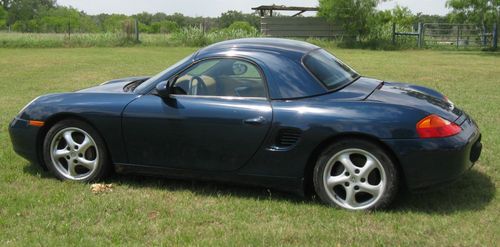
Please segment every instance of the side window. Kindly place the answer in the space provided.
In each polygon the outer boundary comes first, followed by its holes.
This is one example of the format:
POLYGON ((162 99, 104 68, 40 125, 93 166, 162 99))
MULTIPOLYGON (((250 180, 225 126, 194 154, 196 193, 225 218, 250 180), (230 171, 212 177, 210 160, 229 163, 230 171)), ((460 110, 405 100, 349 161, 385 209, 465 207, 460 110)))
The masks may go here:
POLYGON ((193 95, 216 96, 254 97, 266 97, 265 84, 261 74, 256 66, 248 62, 242 60, 230 58, 224 58, 222 59, 214 59, 202 61, 196 64, 178 76, 174 84, 174 94, 193 95))

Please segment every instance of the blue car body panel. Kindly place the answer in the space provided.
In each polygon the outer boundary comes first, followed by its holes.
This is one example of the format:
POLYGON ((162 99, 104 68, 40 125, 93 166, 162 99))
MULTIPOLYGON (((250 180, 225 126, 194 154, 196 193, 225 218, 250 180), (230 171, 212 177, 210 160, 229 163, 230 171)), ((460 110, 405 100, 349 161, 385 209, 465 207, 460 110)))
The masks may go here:
POLYGON ((201 98, 186 96, 174 96, 170 102, 165 102, 162 98, 152 95, 145 95, 132 102, 125 110, 123 116, 123 130, 129 158, 129 163, 183 169, 222 171, 233 171, 242 167, 253 155, 261 145, 267 133, 272 120, 272 109, 269 101, 264 99, 240 98, 231 99, 212 97, 201 98), (245 124, 244 121, 261 117, 264 123, 257 126, 250 124, 245 124))
POLYGON ((88 122, 100 133, 104 140, 117 171, 212 179, 275 187, 286 190, 301 192, 309 171, 322 147, 340 137, 351 136, 366 138, 377 142, 392 155, 399 165, 408 187, 414 189, 446 181, 457 177, 476 161, 480 152, 480 132, 469 116, 454 106, 439 92, 425 87, 360 77, 339 90, 330 91, 304 68, 301 57, 319 47, 303 42, 275 39, 243 39, 223 42, 204 48, 154 77, 135 77, 112 80, 98 86, 70 93, 52 94, 39 97, 20 112, 11 123, 9 128, 14 150, 28 160, 41 163, 40 154, 44 135, 53 123, 63 118, 72 117, 88 122), (216 57, 231 57, 249 60, 260 68, 266 80, 268 98, 212 97, 195 97, 179 95, 163 98, 154 93, 154 88, 159 82, 166 81, 198 61, 216 57), (416 123, 430 114, 436 114, 463 127, 460 134, 446 138, 419 139, 415 127, 416 123), (46 125, 40 128, 28 125, 28 120, 44 121, 46 125), (140 84, 134 91, 126 88, 133 83, 140 84))

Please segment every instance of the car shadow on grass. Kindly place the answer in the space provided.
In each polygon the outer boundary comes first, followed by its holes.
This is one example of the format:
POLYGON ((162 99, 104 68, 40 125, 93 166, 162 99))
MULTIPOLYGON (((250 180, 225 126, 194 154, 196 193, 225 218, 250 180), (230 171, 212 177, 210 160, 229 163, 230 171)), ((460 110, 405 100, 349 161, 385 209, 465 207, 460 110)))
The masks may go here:
POLYGON ((452 183, 435 189, 414 193, 402 192, 392 206, 394 211, 404 211, 423 212, 433 214, 450 214, 463 211, 475 211, 483 209, 491 202, 495 195, 496 191, 495 185, 490 177, 479 171, 472 169, 464 174, 463 177, 452 183))
MULTIPOLYGON (((456 182, 436 189, 413 193, 401 191, 399 195, 391 207, 387 212, 418 212, 430 214, 451 214, 466 211, 476 211, 484 209, 491 201, 494 197, 496 190, 495 186, 490 177, 476 170, 472 169, 456 182)), ((321 204, 319 200, 316 196, 308 196, 304 197, 271 189, 216 182, 173 179, 168 178, 133 175, 113 174, 103 182, 121 185, 121 184, 136 188, 145 188, 171 191, 171 192, 188 190, 200 196, 228 196, 246 198, 252 198, 262 200, 269 200, 286 201, 292 203, 302 204, 306 203, 313 204, 321 204)), ((35 164, 24 166, 24 172, 39 177, 47 179, 55 179, 51 174, 35 164)))

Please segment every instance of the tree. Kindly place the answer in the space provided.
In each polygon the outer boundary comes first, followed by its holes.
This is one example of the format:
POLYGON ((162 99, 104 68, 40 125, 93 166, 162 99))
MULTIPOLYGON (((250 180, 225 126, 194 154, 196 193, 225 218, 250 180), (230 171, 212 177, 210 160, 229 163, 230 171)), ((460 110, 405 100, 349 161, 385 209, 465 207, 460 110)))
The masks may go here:
POLYGON ((101 25, 104 32, 122 32, 124 28, 123 26, 125 22, 126 22, 128 18, 126 15, 120 14, 113 14, 109 15, 106 15, 101 25))
POLYGON ((217 21, 219 28, 226 28, 228 27, 235 22, 239 21, 243 21, 248 23, 252 26, 256 28, 259 28, 260 24, 260 17, 255 14, 245 14, 239 11, 231 10, 221 14, 217 21))
POLYGON ((58 7, 42 11, 36 19, 38 23, 38 32, 54 32, 59 33, 64 32, 68 32, 68 29, 71 29, 71 32, 93 32, 97 31, 97 27, 94 21, 87 15, 83 12, 81 12, 76 9, 69 7, 58 6, 58 7))
POLYGON ((170 15, 166 16, 166 20, 172 21, 176 23, 181 27, 188 25, 187 22, 187 18, 189 18, 183 15, 184 14, 178 13, 177 12, 172 15, 170 15))
POLYGON ((412 27, 415 23, 416 19, 416 17, 411 11, 408 7, 402 7, 398 5, 393 9, 391 11, 391 17, 392 15, 391 21, 401 27, 408 28, 412 27))
POLYGON ((27 22, 33 20, 41 10, 46 9, 50 9, 56 6, 56 0, 13 0, 5 1, 2 3, 9 7, 6 8, 9 12, 7 24, 12 24, 18 21, 23 21, 27 22))
POLYGON ((449 23, 450 21, 450 16, 448 15, 444 16, 438 15, 431 15, 423 14, 419 12, 419 13, 416 14, 416 22, 429 23, 449 23))
POLYGON ((330 21, 338 24, 342 26, 347 36, 351 38, 357 37, 360 38, 370 33, 370 27, 371 29, 370 20, 376 15, 376 7, 381 0, 319 0, 319 10, 318 15, 326 18, 330 21))
POLYGON ((153 15, 149 13, 145 12, 141 12, 143 13, 136 14, 135 16, 131 16, 137 18, 138 21, 146 25, 150 25, 152 21, 153 15))
POLYGON ((151 33, 171 33, 175 32, 179 30, 179 28, 178 24, 172 21, 164 20, 163 21, 151 23, 149 31, 151 33))
POLYGON ((4 9, 5 10, 9 10, 10 4, 12 1, 13 0, 0 0, 0 4, 4 9))
POLYGON ((6 10, 4 10, 3 6, 0 6, 0 29, 3 29, 6 25, 7 18, 7 14, 8 14, 6 10))
POLYGON ((167 15, 165 13, 159 12, 157 13, 156 13, 152 16, 152 20, 150 21, 155 22, 159 22, 167 19, 167 15))
POLYGON ((456 22, 474 23, 480 25, 484 30, 486 27, 499 22, 500 10, 500 0, 447 0, 446 6, 453 9, 452 14, 452 20, 456 22))

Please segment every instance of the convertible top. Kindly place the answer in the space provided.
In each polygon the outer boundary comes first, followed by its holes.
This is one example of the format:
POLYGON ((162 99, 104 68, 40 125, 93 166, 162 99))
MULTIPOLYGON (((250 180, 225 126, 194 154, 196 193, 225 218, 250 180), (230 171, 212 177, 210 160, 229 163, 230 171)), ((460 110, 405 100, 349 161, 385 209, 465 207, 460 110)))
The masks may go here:
POLYGON ((243 39, 237 39, 220 42, 209 46, 200 50, 198 54, 205 54, 216 53, 222 50, 254 50, 271 52, 288 53, 294 53, 301 57, 305 54, 312 50, 321 48, 306 42, 295 40, 284 39, 278 38, 245 38, 243 39))

